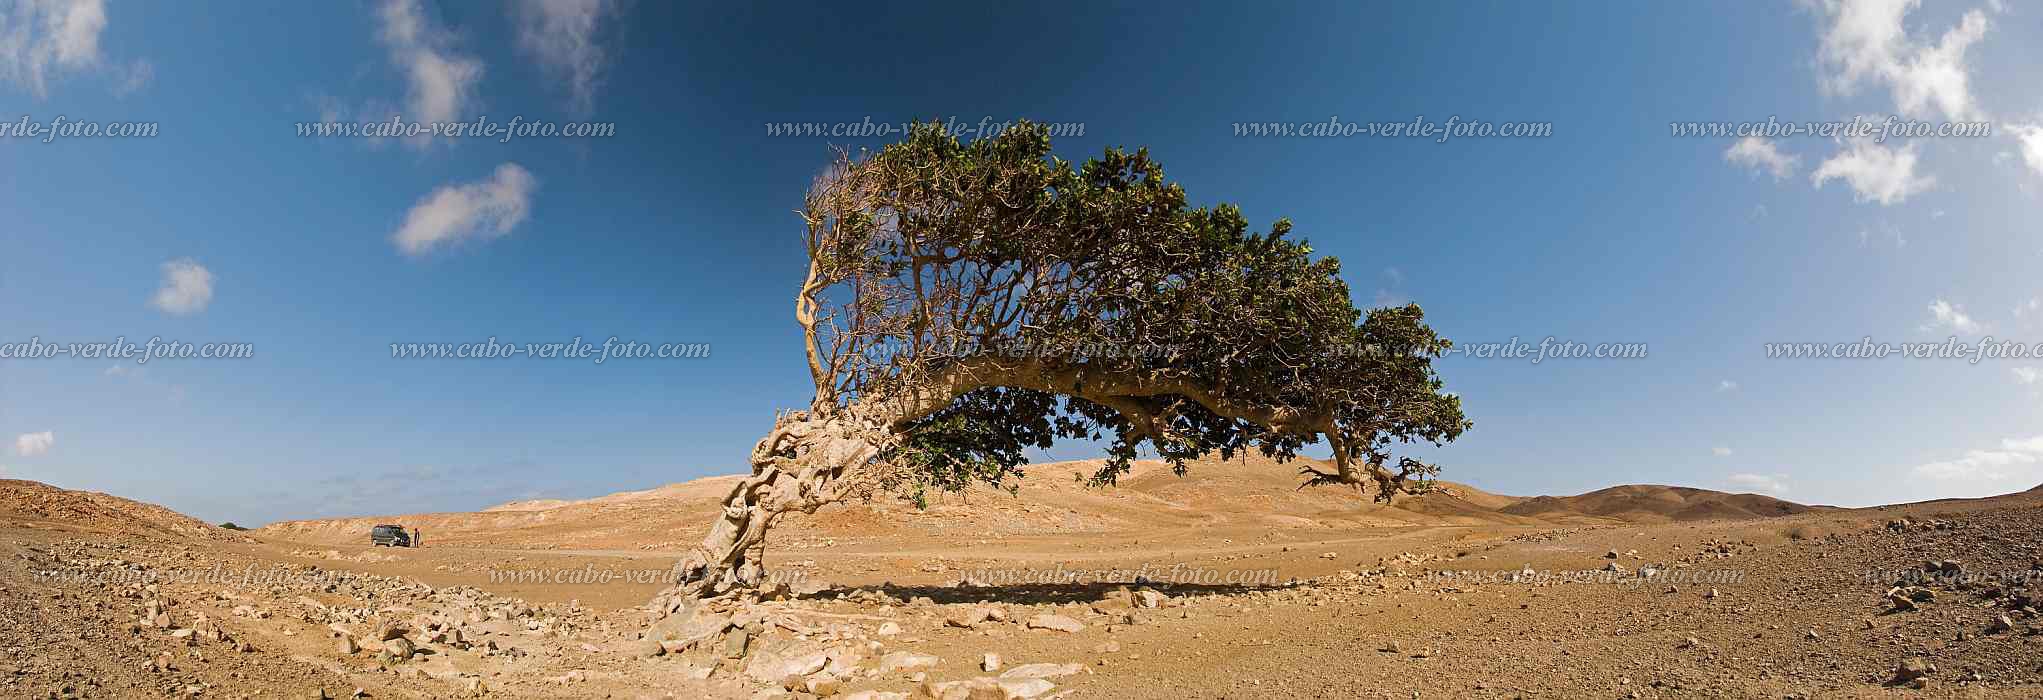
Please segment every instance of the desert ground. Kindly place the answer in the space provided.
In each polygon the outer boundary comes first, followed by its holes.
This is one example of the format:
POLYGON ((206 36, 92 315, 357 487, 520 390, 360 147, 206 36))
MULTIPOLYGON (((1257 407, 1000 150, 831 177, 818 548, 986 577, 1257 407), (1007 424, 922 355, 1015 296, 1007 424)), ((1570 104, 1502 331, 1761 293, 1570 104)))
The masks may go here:
POLYGON ((767 550, 774 583, 755 596, 698 602, 660 597, 668 570, 702 531, 728 476, 587 500, 510 503, 481 511, 281 522, 248 532, 224 530, 144 502, 20 481, 0 481, 0 694, 8 697, 1223 698, 2043 697, 2043 489, 1985 499, 1854 509, 1807 507, 1763 496, 1657 486, 1620 486, 1577 496, 1518 498, 1456 484, 1381 506, 1352 491, 1296 488, 1296 467, 1253 460, 1197 463, 1185 478, 1147 462, 1115 488, 1092 489, 1074 481, 1097 463, 1037 464, 1015 494, 988 489, 948 496, 923 511, 896 500, 843 505, 781 520, 767 550), (423 548, 370 547, 366 533, 377 522, 422 529, 423 548))

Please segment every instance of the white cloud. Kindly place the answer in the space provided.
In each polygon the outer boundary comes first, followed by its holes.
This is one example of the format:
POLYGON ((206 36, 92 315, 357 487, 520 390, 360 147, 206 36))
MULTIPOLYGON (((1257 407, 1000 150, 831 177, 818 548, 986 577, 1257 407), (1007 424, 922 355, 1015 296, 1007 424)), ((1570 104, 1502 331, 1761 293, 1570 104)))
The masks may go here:
POLYGON ((54 435, 52 431, 44 431, 37 433, 26 433, 18 435, 15 441, 15 452, 22 456, 34 456, 47 452, 54 443, 54 435))
POLYGON ((412 122, 442 122, 463 121, 473 116, 465 113, 476 98, 476 89, 484 71, 484 65, 479 59, 458 53, 449 48, 452 36, 428 19, 418 0, 387 0, 377 9, 380 23, 379 38, 389 49, 392 62, 404 73, 409 84, 404 117, 412 122))
POLYGON ((124 97, 140 90, 153 80, 155 71, 153 63, 147 60, 137 59, 124 68, 115 70, 116 83, 113 89, 114 94, 118 97, 124 97))
POLYGON ((1896 148, 1889 148, 1866 139, 1853 139, 1846 142, 1836 154, 1821 163, 1811 175, 1814 186, 1820 189, 1829 180, 1842 179, 1853 189, 1855 201, 1862 202, 1876 201, 1884 206, 1899 203, 1911 196, 1927 190, 1935 184, 1934 177, 1915 174, 1919 156, 1917 143, 1896 148))
POLYGON ((182 258, 162 264, 163 282, 151 301, 151 305, 165 312, 176 314, 186 314, 201 311, 208 305, 213 297, 214 275, 206 268, 189 258, 182 258))
POLYGON ((442 186, 423 197, 408 211, 404 223, 391 237, 399 250, 408 255, 421 255, 436 247, 472 237, 492 238, 504 235, 528 217, 532 192, 537 188, 537 179, 516 163, 505 163, 497 168, 489 179, 476 182, 442 186))
POLYGON ((1718 446, 1711 449, 1712 454, 1717 457, 1725 457, 1730 456, 1733 452, 1731 448, 1723 446, 1718 446))
POLYGON ((1376 290, 1373 299, 1373 305, 1377 307, 1389 307, 1400 306, 1408 302, 1409 298, 1399 289, 1404 279, 1403 273, 1397 267, 1388 267, 1383 270, 1382 276, 1385 286, 1376 290))
POLYGON ((1933 42, 1911 38, 1903 25, 1907 15, 1920 6, 1920 0, 1824 0, 1819 7, 1828 23, 1821 30, 1818 65, 1824 70, 1821 82, 1827 91, 1850 96, 1863 83, 1885 84, 1900 113, 1917 116, 1932 108, 1949 120, 1976 120, 1985 118, 1970 91, 1967 50, 1984 38, 1991 25, 1985 12, 1971 10, 1933 42))
POLYGON ((2024 483, 2037 477, 2037 464, 2043 460, 2043 435, 2024 438, 2010 438, 2001 440, 1999 449, 1981 450, 1970 450, 1957 459, 1922 464, 1913 468, 1912 473, 1920 477, 1938 480, 1965 481, 1997 481, 2020 480, 2024 483))
POLYGON ((2031 384, 2035 384, 2039 379, 2043 379, 2043 371, 2033 367, 2017 367, 2012 369, 2018 383, 2026 385, 2031 384))
POLYGON ((614 16, 619 8, 616 0, 519 0, 513 3, 513 14, 517 24, 519 47, 537 61, 545 71, 567 81, 573 109, 585 112, 592 106, 607 56, 606 50, 597 40, 598 26, 606 15, 614 16))
MULTIPOLYGON (((2004 126, 2017 140, 2022 161, 2032 171, 2038 174, 2043 174, 2043 124, 2008 124, 2004 126)), ((2005 161, 2006 151, 1995 155, 1995 162, 2005 161)))
POLYGON ((1724 392, 1734 391, 1739 388, 1739 384, 1731 379, 1722 379, 1717 386, 1717 391, 1724 392))
POLYGON ((75 72, 97 67, 102 60, 98 40, 108 21, 103 0, 16 0, 0 10, 0 78, 23 87, 38 98, 47 97, 49 81, 68 72, 75 72))
POLYGON ((2033 297, 2027 301, 2014 307, 2013 314, 2016 318, 2020 318, 2027 314, 2035 312, 2043 308, 2043 298, 2033 297))
POLYGON ((1725 480, 1739 487, 1759 492, 1779 494, 1789 491, 1786 481, 1787 475, 1783 474, 1766 475, 1749 473, 1738 473, 1727 476, 1725 480))
POLYGON ((1727 162, 1759 172, 1770 173, 1777 182, 1792 175, 1798 166, 1801 157, 1782 153, 1772 140, 1756 137, 1745 137, 1737 141, 1724 152, 1723 157, 1727 162))
POLYGON ((1983 331, 1983 325, 1964 312, 1962 307, 1940 298, 1932 302, 1927 308, 1932 314, 1932 321, 1922 326, 1923 330, 1932 331, 1942 328, 1946 328, 1955 333, 1968 335, 1983 331))

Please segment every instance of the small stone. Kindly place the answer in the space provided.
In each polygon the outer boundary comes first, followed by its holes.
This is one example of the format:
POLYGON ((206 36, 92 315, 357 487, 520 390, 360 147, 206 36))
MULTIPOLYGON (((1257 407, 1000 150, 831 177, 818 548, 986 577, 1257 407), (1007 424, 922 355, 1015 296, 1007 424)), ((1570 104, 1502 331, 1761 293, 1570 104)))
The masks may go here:
POLYGON ((338 647, 341 654, 346 655, 353 655, 360 652, 360 646, 352 636, 340 636, 338 647))
POLYGON ((900 626, 894 622, 888 621, 881 624, 876 631, 876 635, 881 636, 892 636, 900 634, 902 630, 900 626))
POLYGON ((995 672, 1000 670, 1002 664, 1000 655, 993 653, 983 654, 980 666, 983 672, 995 672))
POLYGON ((1936 672, 1936 667, 1922 658, 1911 658, 1903 661, 1895 670, 1894 675, 1895 680, 1904 683, 1924 678, 1936 672))
POLYGON ((632 648, 634 656, 649 658, 665 655, 666 651, 659 640, 647 638, 636 641, 632 648))
POLYGON ((1002 673, 1000 679, 1054 678, 1083 672, 1083 667, 1077 664, 1034 663, 1014 667, 1002 673))
POLYGON ((1988 633, 1999 633, 2009 631, 2013 629, 2013 623, 2010 617, 2005 614, 2000 614, 1988 625, 1988 633))
POLYGON ((1000 691, 1004 694, 1004 698, 1026 699, 1039 697, 1055 688, 1054 684, 1041 678, 1031 678, 1029 679, 1013 679, 996 681, 1000 691))
POLYGON ((1026 626, 1031 629, 1041 629, 1059 631, 1070 633, 1076 633, 1084 630, 1084 625, 1073 619, 1065 616, 1052 614, 1040 614, 1027 619, 1026 626))
POLYGON ((842 690, 842 681, 834 677, 825 676, 804 679, 802 688, 809 693, 818 697, 828 697, 836 694, 842 690))
POLYGON ((895 651, 881 657, 878 663, 878 669, 884 673, 890 672, 911 671, 934 667, 940 663, 941 659, 935 656, 904 651, 895 651))
POLYGON ((1402 645, 1398 642, 1393 640, 1387 642, 1380 647, 1379 651, 1390 653, 1402 653, 1402 645))
POLYGON ((384 641, 383 646, 384 653, 398 660, 409 660, 416 652, 416 648, 409 639, 401 637, 384 641))
POLYGON ((955 611, 946 617, 945 622, 946 626, 970 629, 976 628, 979 624, 986 621, 990 616, 988 609, 974 606, 955 611))
POLYGON ((725 638, 723 653, 724 658, 741 658, 745 656, 748 650, 751 634, 744 629, 732 630, 725 638))

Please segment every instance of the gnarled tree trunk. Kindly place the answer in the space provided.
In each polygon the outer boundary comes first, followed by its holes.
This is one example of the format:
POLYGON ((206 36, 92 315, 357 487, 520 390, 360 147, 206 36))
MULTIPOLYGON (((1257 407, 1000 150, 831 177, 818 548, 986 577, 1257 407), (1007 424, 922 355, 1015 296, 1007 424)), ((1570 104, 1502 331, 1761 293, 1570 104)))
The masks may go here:
POLYGON ((677 583, 658 597, 655 606, 669 611, 682 601, 756 586, 764 580, 763 556, 767 531, 775 517, 792 510, 811 513, 854 492, 854 485, 863 482, 874 459, 880 454, 884 433, 850 416, 822 417, 800 411, 782 414, 772 431, 755 446, 751 459, 754 472, 734 486, 722 502, 722 512, 700 544, 676 566, 677 583))

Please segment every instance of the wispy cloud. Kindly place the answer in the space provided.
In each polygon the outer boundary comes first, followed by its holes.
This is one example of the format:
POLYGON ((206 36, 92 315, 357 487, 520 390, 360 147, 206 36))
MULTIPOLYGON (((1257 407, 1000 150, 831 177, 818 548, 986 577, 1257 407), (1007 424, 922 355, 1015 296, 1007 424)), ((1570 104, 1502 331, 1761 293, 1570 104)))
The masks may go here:
POLYGON ((2025 385, 2035 384, 2039 379, 2043 379, 2043 370, 2033 367, 2017 367, 2011 369, 2018 383, 2025 385))
POLYGON ((1712 454, 1717 457, 1729 457, 1733 452, 1732 448, 1722 446, 1711 447, 1712 454))
POLYGON ((1777 494, 1786 493, 1789 489, 1786 482, 1787 474, 1777 474, 1767 475, 1751 473, 1737 473, 1726 476, 1726 481, 1740 488, 1758 492, 1777 494))
MULTIPOLYGON (((2043 123, 2026 123, 2004 124, 2003 128, 2016 139, 2021 160, 2034 173, 2043 175, 2043 123)), ((1996 162, 2001 162, 2010 157, 2005 152, 1995 155, 1996 162)))
POLYGON ((470 238, 494 238, 507 234, 527 218, 538 180, 516 163, 505 163, 497 168, 489 179, 476 182, 442 186, 423 197, 408 211, 404 222, 391 238, 401 253, 413 256, 422 255, 436 248, 470 238))
POLYGON ((1975 120, 1984 118, 1970 89, 1971 66, 1967 57, 1968 50, 1984 38, 1992 26, 1986 13, 1976 9, 1966 12, 1957 23, 1933 40, 1911 37, 1905 27, 1906 16, 1920 6, 1920 0, 1821 0, 1817 6, 1822 20, 1818 61, 1824 90, 1850 96, 1863 84, 1885 85, 1900 113, 1917 116, 1933 109, 1949 120, 1975 120))
POLYGON ((138 59, 126 66, 115 71, 115 84, 112 92, 118 97, 125 97, 141 90, 153 80, 155 73, 154 64, 150 61, 138 59))
POLYGON ((184 258, 164 263, 162 267, 162 284, 151 300, 151 305, 165 312, 175 314, 189 314, 204 310, 214 296, 214 276, 211 271, 190 258, 184 258))
POLYGON ((570 95, 570 106, 577 111, 586 112, 592 107, 608 57, 608 51, 598 39, 600 27, 606 17, 614 17, 621 9, 617 0, 517 0, 511 4, 520 49, 530 56, 549 74, 566 82, 570 95))
MULTIPOLYGON (((404 117, 415 122, 449 122, 463 120, 477 98, 477 87, 485 71, 482 60, 452 50, 453 37, 429 18, 418 0, 385 0, 377 12, 380 28, 377 36, 388 48, 391 61, 405 76, 408 86, 404 117)), ((429 136, 413 142, 424 145, 429 136)))
POLYGON ((1376 291, 1372 300, 1373 305, 1379 307, 1386 307, 1402 305, 1410 299, 1401 289, 1404 278, 1403 272, 1395 267, 1386 267, 1381 274, 1383 286, 1376 291))
POLYGON ((55 440, 53 431, 41 431, 43 432, 19 434, 15 440, 14 447, 17 454, 24 457, 40 455, 47 452, 54 444, 55 440))
POLYGON ((1916 466, 1910 472, 1916 476, 1941 481, 1974 481, 1997 482, 2019 479, 2026 481, 2036 478, 2037 464, 2043 457, 2043 436, 2003 439, 1998 449, 1974 449, 1955 459, 1927 463, 1916 466))
POLYGON ((1935 177, 1916 174, 1920 149, 1916 143, 1893 149, 1862 138, 1846 140, 1836 154, 1822 162, 1811 175, 1812 184, 1819 189, 1832 179, 1842 180, 1853 190, 1855 202, 1877 202, 1883 206, 1896 204, 1935 186, 1935 177))
POLYGON ((1782 153, 1772 140, 1758 137, 1746 137, 1738 140, 1724 152, 1723 157, 1727 162, 1759 172, 1770 173, 1776 182, 1792 175, 1798 166, 1801 157, 1782 153))
POLYGON ((1932 315, 1932 320, 1922 326, 1923 330, 1934 331, 1945 329, 1958 334, 1969 335, 1983 331, 1983 324, 1964 312, 1962 307, 1940 298, 1935 300, 1927 307, 1932 315))
POLYGON ((1721 379, 1717 385, 1716 390, 1719 392, 1729 392, 1738 390, 1740 386, 1738 382, 1727 379, 1721 379))
POLYGON ((63 74, 94 68, 101 63, 100 37, 108 22, 103 0, 18 0, 0 8, 0 78, 23 87, 38 99, 47 97, 50 82, 63 74))

